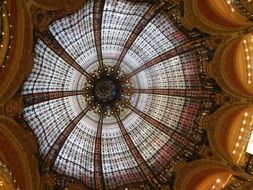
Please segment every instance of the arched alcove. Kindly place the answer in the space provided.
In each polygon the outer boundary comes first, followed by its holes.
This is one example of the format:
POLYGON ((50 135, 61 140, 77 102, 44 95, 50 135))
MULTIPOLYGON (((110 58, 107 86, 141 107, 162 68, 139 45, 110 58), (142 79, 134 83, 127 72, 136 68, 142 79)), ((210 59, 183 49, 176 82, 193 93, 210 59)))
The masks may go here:
POLYGON ((248 137, 251 132, 252 128, 253 116, 253 107, 246 107, 237 110, 230 114, 228 114, 220 124, 219 130, 218 133, 220 139, 219 139, 221 143, 224 142, 224 151, 226 151, 233 162, 238 164, 243 157, 245 153, 248 142, 248 137))
POLYGON ((232 95, 237 97, 242 96, 249 98, 253 97, 253 92, 252 69, 253 65, 252 64, 252 56, 249 49, 252 49, 252 38, 250 34, 247 35, 242 36, 229 41, 225 44, 219 47, 216 51, 211 63, 210 68, 210 72, 217 82, 225 92, 229 94, 234 94, 232 95))
POLYGON ((223 0, 191 0, 185 2, 185 12, 184 21, 190 25, 194 26, 205 32, 217 34, 221 34, 228 33, 232 31, 238 31, 248 27, 252 25, 248 19, 242 15, 234 8, 231 12, 231 7, 227 3, 227 1, 223 0))
POLYGON ((27 8, 24 2, 19 0, 14 0, 12 1, 3 1, 6 9, 5 17, 9 16, 8 17, 8 23, 9 31, 4 37, 9 39, 8 44, 3 44, 3 46, 7 46, 7 50, 2 57, 4 58, 0 68, 0 90, 0 105, 2 105, 5 101, 9 99, 16 93, 23 81, 27 74, 31 71, 32 65, 32 49, 33 45, 32 36, 32 25, 29 18, 29 13, 27 8))
POLYGON ((239 79, 241 88, 243 88, 245 92, 246 92, 251 95, 253 95, 253 49, 253 34, 248 34, 244 36, 243 36, 240 41, 237 48, 236 55, 235 64, 235 68, 238 79, 239 79))
POLYGON ((15 177, 12 172, 3 160, 0 160, 0 189, 3 190, 16 190, 19 188, 19 184, 18 186, 17 181, 15 177))
POLYGON ((222 188, 227 182, 228 178, 230 178, 232 174, 235 174, 230 169, 218 162, 202 159, 204 160, 200 160, 185 164, 178 170, 174 186, 174 189, 179 190, 208 190, 215 189, 217 190, 222 188))
POLYGON ((205 120, 207 128, 210 145, 215 151, 227 160, 234 164, 239 165, 244 162, 244 158, 246 154, 246 149, 248 142, 248 138, 250 133, 252 129, 253 117, 253 106, 248 105, 233 104, 235 105, 227 105, 222 107, 216 112, 205 120))
POLYGON ((15 121, 11 119, 4 116, 0 116, 0 143, 1 155, 6 165, 13 174, 20 189, 35 190, 39 190, 39 173, 37 160, 35 159, 34 154, 36 150, 33 150, 31 145, 35 143, 25 133, 15 121))

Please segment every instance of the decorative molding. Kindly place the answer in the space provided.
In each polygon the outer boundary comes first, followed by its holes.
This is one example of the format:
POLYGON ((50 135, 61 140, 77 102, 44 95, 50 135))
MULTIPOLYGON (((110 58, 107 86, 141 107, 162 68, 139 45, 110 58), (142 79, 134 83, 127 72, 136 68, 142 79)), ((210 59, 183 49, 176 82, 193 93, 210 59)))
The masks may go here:
POLYGON ((33 62, 32 63, 33 58, 32 53, 33 46, 32 39, 33 38, 32 31, 32 24, 29 18, 30 18, 29 13, 23 1, 17 0, 12 0, 9 6, 10 19, 12 20, 12 41, 11 48, 8 55, 9 57, 5 64, 5 67, 0 69, 0 82, 1 80, 0 87, 0 105, 10 99, 18 90, 21 86, 25 77, 28 75, 31 70, 33 62))
POLYGON ((31 138, 28 137, 26 132, 12 119, 2 115, 0 117, 0 148, 2 151, 2 153, 6 159, 6 163, 13 173, 19 183, 20 189, 35 190, 39 190, 39 179, 40 181, 39 173, 39 169, 38 162, 34 155, 39 150, 34 150, 33 145, 37 143, 31 138))

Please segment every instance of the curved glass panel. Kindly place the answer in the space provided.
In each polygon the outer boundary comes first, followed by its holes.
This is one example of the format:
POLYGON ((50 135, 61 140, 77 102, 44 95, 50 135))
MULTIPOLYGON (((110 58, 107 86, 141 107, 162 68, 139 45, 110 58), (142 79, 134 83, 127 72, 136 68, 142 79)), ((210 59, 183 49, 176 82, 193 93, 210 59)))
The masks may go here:
MULTIPOLYGON (((192 132, 195 128, 194 122, 198 119, 203 107, 202 100, 189 94, 193 91, 204 90, 200 79, 198 66, 199 62, 196 52, 197 46, 186 45, 194 41, 189 35, 183 32, 163 12, 161 7, 154 11, 154 5, 123 0, 106 0, 104 6, 100 7, 102 1, 87 1, 78 11, 67 17, 57 20, 50 25, 47 33, 43 33, 36 43, 34 50, 35 54, 33 70, 22 89, 22 94, 29 103, 25 104, 24 115, 39 142, 40 152, 44 160, 44 170, 52 169, 59 173, 81 180, 85 185, 91 188, 103 187, 109 189, 132 186, 151 186, 156 187, 154 181, 162 183, 161 177, 173 171, 173 167, 179 160, 187 160, 194 152, 194 148, 199 141, 192 138, 192 132), (93 86, 93 81, 101 80, 105 75, 109 76, 120 97, 116 96, 103 107, 89 94, 90 90, 94 95, 93 86), (112 69, 119 63, 119 71, 112 69)), ((103 90, 97 89, 95 93, 99 92, 101 97, 107 97, 103 90)))

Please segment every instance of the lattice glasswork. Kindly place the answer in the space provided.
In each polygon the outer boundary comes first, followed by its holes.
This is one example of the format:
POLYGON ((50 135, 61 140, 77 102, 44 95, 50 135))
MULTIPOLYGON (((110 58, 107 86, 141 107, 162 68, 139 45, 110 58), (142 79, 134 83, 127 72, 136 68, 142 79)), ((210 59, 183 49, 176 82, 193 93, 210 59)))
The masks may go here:
POLYGON ((33 71, 23 85, 22 92, 24 99, 24 117, 30 126, 39 142, 40 152, 43 159, 42 172, 49 172, 53 170, 60 174, 66 175, 80 180, 88 187, 94 189, 114 189, 133 186, 145 188, 152 187, 156 189, 168 180, 167 176, 173 172, 173 166, 180 160, 187 160, 194 154, 200 142, 192 137, 196 127, 194 123, 203 111, 208 111, 209 107, 202 104, 212 100, 216 93, 204 89, 200 77, 199 64, 206 64, 201 62, 196 51, 200 48, 208 49, 204 38, 195 39, 180 26, 175 24, 170 15, 170 10, 177 9, 175 5, 158 1, 153 4, 121 0, 117 1, 111 0, 89 0, 78 11, 64 18, 54 21, 47 30, 39 34, 34 50, 35 54, 33 71))

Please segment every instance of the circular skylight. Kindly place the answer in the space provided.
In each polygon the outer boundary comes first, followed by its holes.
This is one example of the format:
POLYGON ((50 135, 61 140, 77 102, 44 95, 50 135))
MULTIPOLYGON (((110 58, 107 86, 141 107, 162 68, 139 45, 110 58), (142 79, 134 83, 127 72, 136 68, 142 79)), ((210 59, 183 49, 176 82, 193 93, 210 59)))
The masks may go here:
POLYGON ((38 140, 40 153, 43 159, 42 172, 54 171, 81 181, 88 187, 94 189, 115 189, 134 186, 146 188, 150 187, 157 188, 161 185, 168 182, 173 173, 175 164, 180 161, 196 159, 196 151, 201 140, 202 131, 197 124, 203 112, 207 111, 208 106, 204 102, 211 97, 205 86, 201 81, 202 74, 200 53, 206 53, 206 49, 202 49, 204 42, 196 33, 192 36, 187 30, 174 22, 176 7, 168 3, 140 3, 124 0, 99 1, 88 1, 76 12, 62 19, 54 21, 47 30, 39 34, 34 50, 35 54, 33 70, 21 89, 24 97, 24 116, 38 140))
POLYGON ((98 83, 95 84, 93 92, 94 94, 93 96, 97 98, 93 101, 95 101, 102 104, 106 104, 110 105, 112 101, 116 100, 117 98, 119 89, 118 88, 117 82, 110 78, 100 78, 102 79, 96 82, 98 83))

